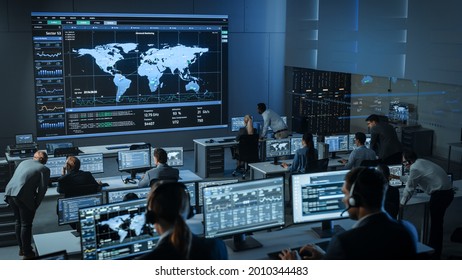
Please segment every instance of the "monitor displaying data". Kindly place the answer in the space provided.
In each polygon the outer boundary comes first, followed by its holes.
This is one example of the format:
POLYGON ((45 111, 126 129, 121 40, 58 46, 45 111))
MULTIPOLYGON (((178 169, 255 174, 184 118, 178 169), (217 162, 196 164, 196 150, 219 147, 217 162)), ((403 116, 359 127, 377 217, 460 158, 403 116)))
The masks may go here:
MULTIPOLYGON (((293 220, 295 224, 300 223, 323 222, 323 226, 320 230, 329 231, 328 227, 331 225, 331 220, 340 219, 345 206, 342 200, 344 196, 342 189, 345 176, 350 170, 337 171, 302 174, 296 174, 292 175, 292 198, 293 220)), ((345 213, 344 217, 348 217, 348 213, 345 213)))
POLYGON ((74 146, 72 142, 63 142, 61 143, 46 143, 46 148, 48 155, 54 155, 54 153, 55 149, 60 148, 70 148, 74 146))
POLYGON ((244 123, 244 117, 235 117, 231 118, 231 130, 232 132, 236 132, 240 130, 239 129, 245 126, 244 123))
MULTIPOLYGON (((389 165, 390 174, 393 175, 399 176, 403 176, 403 166, 400 164, 396 164, 398 165, 389 165)), ((402 186, 403 183, 398 179, 392 179, 389 181, 389 185, 392 186, 399 187, 397 186, 402 186)))
POLYGON ((350 137, 347 135, 336 135, 332 136, 325 136, 324 143, 329 145, 329 152, 347 152, 349 149, 348 138, 350 137))
POLYGON ((84 208, 92 206, 101 205, 103 202, 103 197, 101 193, 97 193, 97 194, 82 196, 67 198, 58 198, 58 224, 63 225, 78 222, 79 220, 79 212, 78 212, 80 208, 84 208))
POLYGON ((121 135, 186 130, 226 128, 228 124, 228 15, 107 13, 31 12, 32 48, 36 110, 37 140, 48 140, 121 135))
POLYGON ((96 154, 86 154, 77 156, 80 160, 81 161, 81 165, 80 170, 87 171, 91 172, 92 174, 103 173, 104 171, 104 162, 103 155, 102 153, 98 153, 96 154))
POLYGON ((223 180, 218 180, 204 181, 198 182, 198 206, 203 206, 203 194, 202 196, 203 188, 206 187, 210 186, 223 185, 230 184, 239 182, 239 180, 237 179, 227 179, 223 180))
MULTIPOLYGON (((292 136, 291 138, 290 136, 290 141, 291 155, 295 155, 296 151, 301 148, 303 147, 302 142, 302 136, 292 136)), ((315 148, 316 150, 317 148, 317 135, 313 135, 313 144, 315 148)))
POLYGON ((138 199, 146 198, 148 195, 151 189, 150 187, 145 187, 147 188, 130 188, 122 189, 110 190, 106 191, 106 202, 108 203, 112 203, 124 201, 125 196, 130 193, 132 193, 136 195, 138 199))
POLYGON ((183 147, 165 147, 163 148, 167 153, 167 163, 169 166, 176 167, 182 166, 184 165, 183 158, 183 147))
POLYGON ((289 138, 285 138, 283 139, 267 139, 266 142, 266 158, 276 158, 282 156, 287 156, 291 154, 290 144, 291 140, 289 138))
POLYGON ((151 160, 150 149, 143 149, 141 150, 136 150, 118 151, 118 167, 119 171, 130 171, 140 169, 146 169, 151 167, 151 160))
POLYGON ((44 165, 50 169, 50 178, 52 179, 56 179, 62 176, 63 168, 65 165, 67 158, 65 157, 49 157, 46 164, 44 165))
POLYGON ((209 238, 216 237, 229 237, 234 236, 233 241, 226 242, 234 251, 243 250, 261 246, 257 241, 244 234, 271 228, 280 227, 285 224, 284 205, 284 181, 283 177, 275 177, 266 179, 250 181, 240 182, 232 184, 206 187, 203 190, 203 201, 204 235, 209 238))
POLYGON ((146 224, 146 218, 145 216, 147 199, 139 199, 114 203, 86 208, 79 210, 79 222, 81 229, 81 248, 83 260, 98 260, 121 259, 133 257, 150 251, 156 246, 159 236, 154 230, 152 225, 146 224))

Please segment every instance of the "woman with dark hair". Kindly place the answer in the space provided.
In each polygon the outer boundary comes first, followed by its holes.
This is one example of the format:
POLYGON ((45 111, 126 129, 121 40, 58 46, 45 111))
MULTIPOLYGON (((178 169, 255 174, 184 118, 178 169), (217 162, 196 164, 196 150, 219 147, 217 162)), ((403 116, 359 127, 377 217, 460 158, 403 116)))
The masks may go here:
POLYGON ((310 169, 315 163, 318 157, 318 151, 314 148, 313 137, 314 136, 310 133, 307 132, 303 134, 302 141, 302 148, 298 149, 295 154, 292 164, 282 163, 282 167, 289 168, 289 172, 295 173, 299 172, 303 173, 310 169))
POLYGON ((216 239, 207 239, 193 235, 185 221, 188 216, 190 207, 189 202, 189 197, 186 187, 183 183, 159 181, 152 189, 148 197, 146 217, 146 222, 154 225, 155 230, 160 236, 156 246, 152 251, 140 257, 139 259, 162 259, 166 260, 181 259, 228 259, 226 247, 222 240, 216 239))

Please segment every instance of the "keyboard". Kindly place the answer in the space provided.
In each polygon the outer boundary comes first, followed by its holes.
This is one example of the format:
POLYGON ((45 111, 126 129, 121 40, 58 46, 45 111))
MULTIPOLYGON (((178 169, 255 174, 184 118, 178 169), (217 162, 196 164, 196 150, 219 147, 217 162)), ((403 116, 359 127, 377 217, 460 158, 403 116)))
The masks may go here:
MULTIPOLYGON (((280 260, 279 255, 283 249, 287 249, 286 248, 282 248, 281 250, 274 252, 272 252, 268 253, 268 257, 273 260, 280 260)), ((329 244, 330 240, 326 241, 325 241, 314 243, 315 244, 319 246, 319 247, 325 251, 327 251, 327 248, 329 244)), ((290 249, 293 251, 299 251, 301 247, 295 247, 290 249)))
POLYGON ((102 182, 101 187, 106 187, 110 185, 107 183, 103 183, 102 182))
POLYGON ((127 145, 120 145, 118 146, 107 146, 106 149, 109 150, 113 150, 124 149, 128 149, 131 147, 127 145))
POLYGON ((225 143, 234 142, 236 141, 235 138, 227 138, 223 139, 217 142, 221 143, 225 143))

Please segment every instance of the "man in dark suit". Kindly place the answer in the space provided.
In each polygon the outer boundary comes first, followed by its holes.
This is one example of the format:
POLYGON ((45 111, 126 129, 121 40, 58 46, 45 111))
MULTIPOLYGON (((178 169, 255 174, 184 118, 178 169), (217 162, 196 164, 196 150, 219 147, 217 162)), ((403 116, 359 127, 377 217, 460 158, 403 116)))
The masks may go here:
POLYGON ((179 177, 179 170, 175 168, 171 167, 167 164, 168 157, 166 151, 161 148, 155 148, 153 154, 154 152, 154 162, 156 167, 152 169, 147 171, 140 182, 139 181, 138 187, 149 187, 153 179, 166 180, 178 181, 179 177))
POLYGON ((29 159, 22 162, 18 165, 11 179, 7 185, 5 191, 5 202, 10 205, 14 213, 15 219, 15 227, 16 237, 19 247, 19 255, 26 259, 30 259, 36 256, 32 246, 32 226, 35 214, 46 192, 50 177, 50 172, 49 168, 45 166, 48 157, 45 151, 37 151, 34 155, 33 159, 29 159))
POLYGON ((390 124, 385 121, 380 119, 379 115, 371 114, 366 120, 368 126, 370 130, 371 136, 371 141, 370 148, 375 151, 379 159, 381 159, 384 164, 397 164, 401 163, 401 156, 402 148, 396 132, 394 128, 390 124))
POLYGON ((417 247, 417 233, 415 228, 409 223, 392 219, 383 209, 383 202, 387 181, 381 172, 373 168, 360 167, 351 170, 346 176, 342 191, 345 195, 343 201, 351 219, 359 221, 352 228, 333 237, 326 252, 314 244, 310 244, 301 248, 299 252, 285 250, 279 255, 283 259, 300 259, 301 254, 305 259, 342 259, 346 260, 371 259, 379 260, 386 259, 415 259, 417 247))
POLYGON ((64 197, 72 197, 85 195, 92 194, 96 193, 101 190, 101 181, 96 181, 91 172, 85 171, 80 170, 81 164, 80 159, 74 156, 69 156, 66 161, 66 163, 62 171, 62 176, 58 180, 58 185, 57 192, 64 195, 64 197))

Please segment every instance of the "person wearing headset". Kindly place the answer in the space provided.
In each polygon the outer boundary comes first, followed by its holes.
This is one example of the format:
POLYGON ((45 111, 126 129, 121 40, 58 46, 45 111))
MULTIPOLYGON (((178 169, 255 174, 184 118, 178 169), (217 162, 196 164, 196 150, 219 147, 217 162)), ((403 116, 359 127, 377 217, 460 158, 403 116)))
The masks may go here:
POLYGON ((30 259, 36 256, 32 246, 32 227, 35 214, 40 204, 46 193, 50 178, 50 169, 45 166, 48 156, 46 152, 42 151, 37 151, 34 155, 33 159, 23 160, 17 167, 11 179, 8 183, 5 190, 5 202, 10 205, 15 217, 15 229, 16 237, 19 247, 19 255, 26 259, 30 259))
POLYGON ((214 259, 219 260, 228 259, 227 249, 223 241, 219 239, 208 239, 194 235, 189 228, 185 221, 191 212, 189 203, 190 199, 185 184, 178 182, 164 181, 160 181, 154 184, 148 196, 147 202, 146 223, 153 224, 155 230, 160 236, 156 246, 152 251, 138 258, 145 260, 160 260, 189 259, 193 260, 210 259, 214 259))
POLYGON ((343 201, 350 218, 357 221, 351 229, 334 236, 330 242, 326 253, 318 245, 310 244, 303 247, 299 251, 283 250, 279 255, 281 259, 326 259, 340 259, 344 260, 371 259, 379 260, 392 259, 415 259, 417 247, 417 231, 409 222, 393 220, 383 209, 383 204, 385 191, 388 184, 386 179, 382 173, 374 168, 359 167, 351 170, 346 176, 342 191, 344 195, 343 201))

